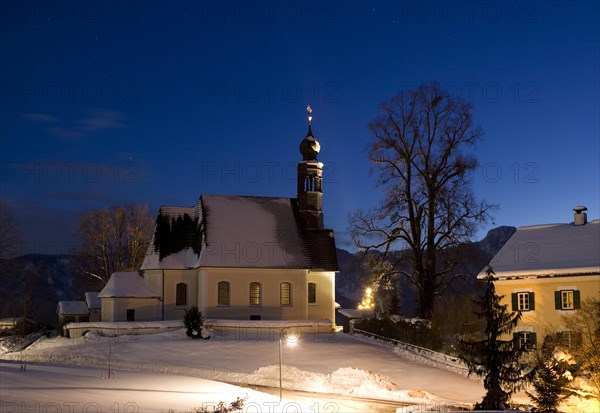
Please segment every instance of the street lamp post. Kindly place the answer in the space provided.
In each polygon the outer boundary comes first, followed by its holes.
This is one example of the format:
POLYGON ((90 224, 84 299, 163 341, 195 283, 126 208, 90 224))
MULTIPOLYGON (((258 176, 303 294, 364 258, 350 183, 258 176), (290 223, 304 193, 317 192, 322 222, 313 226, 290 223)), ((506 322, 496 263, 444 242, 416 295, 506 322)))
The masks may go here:
POLYGON ((279 339, 279 384, 280 390, 279 394, 280 398, 280 403, 282 400, 282 338, 283 330, 280 334, 279 339))
POLYGON ((298 339, 295 335, 287 335, 285 329, 281 329, 279 337, 279 387, 280 403, 282 400, 282 347, 282 343, 285 333, 285 340, 288 344, 292 344, 292 345, 297 343, 298 339))

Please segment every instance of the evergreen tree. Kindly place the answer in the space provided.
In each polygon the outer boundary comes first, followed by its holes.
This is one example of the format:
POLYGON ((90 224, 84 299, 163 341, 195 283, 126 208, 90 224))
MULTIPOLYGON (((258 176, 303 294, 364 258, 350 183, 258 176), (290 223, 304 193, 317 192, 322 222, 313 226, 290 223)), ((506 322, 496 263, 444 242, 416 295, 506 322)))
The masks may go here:
POLYGON ((551 413, 556 412, 562 400, 566 399, 570 396, 569 385, 572 378, 571 366, 565 354, 559 351, 556 351, 550 340, 546 339, 542 350, 537 356, 537 365, 535 369, 535 376, 532 382, 534 393, 526 392, 529 397, 536 406, 540 413, 551 413))
POLYGON ((502 297, 497 295, 495 291, 493 268, 488 266, 485 282, 485 292, 483 297, 476 302, 482 310, 476 312, 477 316, 486 322, 483 339, 478 341, 466 340, 460 340, 459 345, 461 356, 469 368, 469 374, 474 373, 479 376, 483 376, 486 393, 481 403, 476 404, 476 410, 501 410, 507 408, 513 392, 520 389, 524 384, 531 380, 530 373, 525 374, 519 360, 526 350, 523 345, 518 349, 511 340, 502 340, 501 337, 508 335, 513 331, 521 317, 521 312, 508 312, 507 305, 500 305, 502 297))
POLYGON ((202 337, 202 332, 204 325, 204 317, 202 313, 197 306, 193 306, 189 309, 185 310, 184 320, 184 324, 186 328, 186 335, 194 339, 202 338, 203 339, 208 339, 211 337, 202 337))

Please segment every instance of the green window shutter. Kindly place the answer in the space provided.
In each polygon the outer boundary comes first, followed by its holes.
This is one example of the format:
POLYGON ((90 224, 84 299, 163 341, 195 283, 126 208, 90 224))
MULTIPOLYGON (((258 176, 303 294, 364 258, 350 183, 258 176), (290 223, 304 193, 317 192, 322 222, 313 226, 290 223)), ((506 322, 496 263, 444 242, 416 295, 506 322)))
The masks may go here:
POLYGON ((529 308, 531 311, 535 310, 535 303, 534 296, 534 292, 529 292, 529 308))
POLYGON ((513 344, 515 349, 518 350, 520 349, 520 346, 519 333, 513 333, 513 344))
POLYGON ((555 309, 560 310, 561 308, 561 293, 560 291, 556 291, 554 292, 555 302, 555 309))
POLYGON ((532 347, 533 346, 537 346, 537 334, 534 332, 533 332, 530 334, 532 347))
POLYGON ((574 305, 574 309, 580 309, 580 292, 579 290, 575 290, 573 293, 574 305))
POLYGON ((512 301, 512 311, 518 311, 518 298, 517 293, 512 293, 512 297, 511 295, 512 301))

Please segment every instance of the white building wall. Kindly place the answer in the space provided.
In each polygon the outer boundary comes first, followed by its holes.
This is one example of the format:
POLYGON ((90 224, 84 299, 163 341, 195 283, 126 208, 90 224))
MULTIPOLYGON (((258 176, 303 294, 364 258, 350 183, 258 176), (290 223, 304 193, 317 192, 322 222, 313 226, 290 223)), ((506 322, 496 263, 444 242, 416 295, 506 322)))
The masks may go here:
POLYGON ((200 271, 202 288, 199 301, 202 305, 202 309, 206 318, 243 319, 248 320, 252 316, 259 316, 263 320, 304 320, 308 317, 306 270, 300 269, 275 269, 205 268, 200 271), (230 305, 218 305, 218 284, 222 280, 230 283, 230 305), (250 305, 250 285, 253 281, 261 284, 261 304, 257 306, 250 305), (291 284, 291 305, 280 305, 280 285, 283 281, 291 284))
POLYGON ((316 283, 316 303, 312 304, 308 304, 308 319, 319 320, 329 320, 333 322, 335 321, 335 272, 321 272, 311 271, 308 275, 307 283, 316 283))
POLYGON ((102 298, 102 321, 127 321, 127 310, 130 309, 135 310, 135 321, 153 321, 160 320, 160 300, 157 298, 102 298))
POLYGON ((170 320, 183 319, 185 310, 193 306, 198 305, 198 270, 164 270, 164 295, 163 299, 164 309, 164 320, 170 320), (176 285, 183 282, 187 287, 187 294, 186 305, 176 306, 176 285))

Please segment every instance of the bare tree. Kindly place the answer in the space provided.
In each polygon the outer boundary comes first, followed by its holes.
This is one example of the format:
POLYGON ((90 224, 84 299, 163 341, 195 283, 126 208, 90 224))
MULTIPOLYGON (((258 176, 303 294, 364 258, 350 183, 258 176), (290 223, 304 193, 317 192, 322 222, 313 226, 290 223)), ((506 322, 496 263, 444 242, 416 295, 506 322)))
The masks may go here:
POLYGON ((11 258, 16 255, 17 255, 18 249, 23 243, 20 230, 16 224, 13 217, 4 201, 0 199, 0 260, 11 258))
POLYGON ((42 265, 39 263, 32 265, 25 265, 21 277, 21 312, 22 320, 20 333, 23 338, 27 334, 26 325, 29 319, 33 319, 36 318, 34 314, 34 306, 35 298, 34 296, 40 284, 39 279, 42 265))
POLYGON ((127 205, 88 211, 80 217, 77 233, 82 241, 82 251, 85 258, 83 271, 88 274, 106 284, 113 272, 124 271, 134 271, 139 269, 143 261, 148 246, 151 241, 154 222, 148 213, 148 205, 128 204, 127 205))
POLYGON ((417 288, 420 316, 430 318, 436 297, 449 287, 456 275, 452 272, 457 263, 450 259, 441 260, 439 252, 470 240, 479 225, 488 220, 495 205, 477 201, 473 194, 471 177, 478 165, 474 156, 464 153, 465 149, 474 145, 482 137, 482 130, 473 124, 470 104, 446 92, 436 83, 421 86, 413 91, 402 92, 381 105, 379 116, 368 125, 374 137, 368 148, 374 172, 378 177, 378 184, 386 194, 378 207, 366 212, 360 210, 351 217, 354 243, 360 248, 383 250, 385 256, 392 249, 408 248, 411 271, 402 270, 398 260, 393 267, 417 288))

